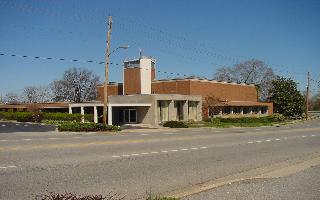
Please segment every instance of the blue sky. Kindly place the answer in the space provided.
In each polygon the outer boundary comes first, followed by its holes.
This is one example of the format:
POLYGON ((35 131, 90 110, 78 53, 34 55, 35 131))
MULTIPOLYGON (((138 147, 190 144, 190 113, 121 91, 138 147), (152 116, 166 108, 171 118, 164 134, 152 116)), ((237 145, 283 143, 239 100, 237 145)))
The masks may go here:
MULTIPOLYGON (((80 0, 56 1, 50 0, 0 0, 0 52, 7 55, 0 56, 0 96, 8 92, 20 92, 24 87, 32 85, 47 85, 54 80, 59 79, 65 70, 71 67, 80 67, 90 69, 103 78, 104 74, 104 65, 82 62, 87 60, 104 61, 107 20, 109 13, 113 16, 112 48, 125 44, 130 45, 129 50, 120 50, 111 56, 111 62, 121 64, 123 59, 128 58, 139 57, 139 48, 143 49, 143 54, 152 56, 157 59, 158 78, 174 77, 169 73, 203 76, 211 79, 216 69, 223 66, 230 66, 238 62, 254 58, 263 60, 278 74, 295 79, 299 84, 299 89, 304 89, 306 85, 306 72, 310 71, 312 76, 313 92, 316 91, 316 82, 320 80, 320 1, 316 0, 211 0, 206 1, 186 0, 144 0, 85 1, 80 0), (14 57, 7 54, 60 58, 67 59, 64 61, 14 57), (69 59, 77 59, 77 62, 67 61, 69 59)), ((121 67, 114 65, 110 65, 110 81, 122 81, 121 67)))

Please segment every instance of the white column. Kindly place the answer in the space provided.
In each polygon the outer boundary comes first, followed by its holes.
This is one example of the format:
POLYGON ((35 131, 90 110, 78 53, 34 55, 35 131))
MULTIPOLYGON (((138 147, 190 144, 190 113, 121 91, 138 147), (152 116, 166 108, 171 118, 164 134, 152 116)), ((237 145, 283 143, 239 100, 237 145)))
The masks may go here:
POLYGON ((69 114, 72 114, 72 108, 69 104, 69 114))
POLYGON ((230 114, 233 114, 233 107, 231 105, 230 110, 230 114))
POLYGON ((175 101, 171 100, 168 107, 170 108, 168 108, 169 110, 168 109, 169 115, 169 121, 173 120, 177 120, 176 117, 176 112, 174 108, 174 102, 175 101))
POLYGON ((79 107, 81 108, 81 113, 82 117, 81 121, 84 122, 84 107, 83 106, 79 107))
POLYGON ((189 120, 188 111, 188 100, 186 100, 183 105, 183 119, 184 121, 188 121, 189 120))
POLYGON ((98 117, 97 106, 92 107, 94 108, 94 123, 98 123, 98 117))
POLYGON ((240 107, 240 114, 243 115, 243 107, 240 107))
POLYGON ((112 106, 109 105, 108 108, 107 117, 108 121, 108 125, 112 125, 112 106))

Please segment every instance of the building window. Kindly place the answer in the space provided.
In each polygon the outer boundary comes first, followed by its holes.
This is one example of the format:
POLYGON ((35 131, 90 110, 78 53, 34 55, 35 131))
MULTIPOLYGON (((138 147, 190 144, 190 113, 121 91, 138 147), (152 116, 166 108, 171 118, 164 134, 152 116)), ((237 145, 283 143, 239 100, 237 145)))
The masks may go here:
POLYGON ((225 107, 223 107, 222 112, 222 114, 230 114, 231 112, 231 107, 227 106, 225 107))
POLYGON ((160 100, 162 101, 158 101, 158 118, 161 122, 168 121, 169 119, 169 105, 170 101, 166 101, 162 100, 164 101, 160 100))
POLYGON ((250 110, 249 107, 243 107, 243 114, 250 114, 250 110))
POLYGON ((124 109, 123 111, 122 109, 123 115, 122 119, 124 120, 124 123, 137 123, 137 113, 136 109, 124 109))
POLYGON ((258 114, 259 112, 259 107, 252 107, 252 110, 253 114, 258 114))
POLYGON ((269 107, 263 106, 265 107, 261 107, 261 114, 267 114, 268 108, 269 107))
POLYGON ((188 101, 188 110, 189 120, 197 120, 197 108, 198 102, 196 101, 188 101))
POLYGON ((241 112, 241 108, 239 107, 233 107, 233 113, 236 114, 240 114, 241 112))
POLYGON ((176 113, 176 120, 179 121, 183 120, 183 107, 184 101, 174 101, 174 106, 176 113))

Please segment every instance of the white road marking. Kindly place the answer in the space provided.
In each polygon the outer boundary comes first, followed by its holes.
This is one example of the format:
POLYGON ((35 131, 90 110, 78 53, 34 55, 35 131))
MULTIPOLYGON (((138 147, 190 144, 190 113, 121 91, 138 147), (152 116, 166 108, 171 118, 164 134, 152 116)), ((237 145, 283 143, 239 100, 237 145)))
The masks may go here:
POLYGON ((279 141, 282 139, 277 138, 274 140, 279 141))
POLYGON ((175 134, 173 133, 165 133, 163 134, 170 135, 175 134))
POLYGON ((263 142, 259 140, 255 142, 260 143, 263 142))
POLYGON ((25 141, 29 141, 33 140, 28 138, 26 139, 22 139, 25 141))
POLYGON ((314 135, 311 135, 311 137, 315 137, 317 135, 312 134, 314 135))
POLYGON ((25 124, 24 126, 27 127, 29 125, 25 124))
POLYGON ((50 140, 54 140, 59 138, 47 138, 50 140))
POLYGON ((16 168, 16 166, 12 165, 8 166, 1 167, 0 165, 0 169, 14 168, 16 168))
POLYGON ((148 136, 150 134, 144 134, 146 133, 140 135, 144 136, 148 136))
POLYGON ((16 124, 14 125, 19 126, 21 124, 16 124))
POLYGON ((305 138, 307 136, 303 135, 302 138, 305 138))
POLYGON ((249 141, 248 144, 253 144, 254 142, 253 141, 249 141))
POLYGON ((4 140, 0 140, 1 142, 5 142, 9 140, 2 139, 4 140))
POLYGON ((262 129, 255 129, 256 131, 260 131, 262 129))
POLYGON ((4 127, 7 125, 3 124, 0 126, 4 127))
POLYGON ((264 141, 268 142, 272 142, 271 141, 270 139, 268 139, 264 141))
MULTIPOLYGON (((145 152, 141 153, 137 154, 139 153, 128 154, 124 154, 120 156, 118 155, 113 155, 112 158, 126 157, 135 156, 145 155, 154 154, 158 154, 159 152, 157 151, 154 151, 150 152, 145 152)), ((187 151, 190 149, 184 148, 183 148, 179 150, 178 149, 166 150, 164 150, 160 151, 160 153, 178 152, 181 151, 187 151)), ((193 150, 206 149, 209 147, 203 146, 201 147, 194 147, 190 148, 193 150)))

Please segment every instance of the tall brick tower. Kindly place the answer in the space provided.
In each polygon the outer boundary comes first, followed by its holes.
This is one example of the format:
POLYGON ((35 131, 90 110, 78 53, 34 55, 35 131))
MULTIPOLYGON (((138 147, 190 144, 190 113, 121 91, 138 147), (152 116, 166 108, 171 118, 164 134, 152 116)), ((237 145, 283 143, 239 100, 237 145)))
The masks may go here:
POLYGON ((152 57, 142 56, 138 59, 128 60, 124 61, 123 82, 124 82, 123 93, 124 95, 137 94, 151 94, 151 83, 155 78, 155 61, 152 57))

